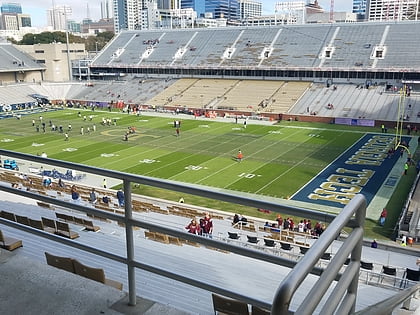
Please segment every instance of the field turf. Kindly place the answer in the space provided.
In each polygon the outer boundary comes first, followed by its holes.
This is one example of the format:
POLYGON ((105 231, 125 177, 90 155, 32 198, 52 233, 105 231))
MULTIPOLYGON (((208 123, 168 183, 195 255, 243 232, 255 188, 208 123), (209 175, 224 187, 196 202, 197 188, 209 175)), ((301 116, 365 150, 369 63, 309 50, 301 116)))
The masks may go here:
POLYGON ((49 158, 58 159, 126 172, 239 191, 284 198, 291 196, 347 149, 363 136, 363 132, 337 129, 299 127, 281 124, 273 126, 248 124, 246 129, 240 124, 186 119, 182 121, 179 138, 172 123, 180 116, 174 116, 169 118, 129 115, 122 113, 94 112, 89 110, 81 111, 81 118, 76 110, 59 110, 52 112, 23 116, 21 120, 14 118, 0 120, 0 145, 2 149, 17 151, 35 155, 46 152, 49 158), (73 128, 69 133, 69 141, 64 141, 64 134, 51 130, 49 120, 57 127, 61 125, 66 133, 69 123, 73 128), (46 125, 46 132, 36 130, 32 123, 33 118, 39 126, 41 114, 46 125), (123 141, 124 133, 132 126, 136 126, 136 133, 129 136, 129 141, 123 141), (102 118, 116 119, 116 125, 105 126, 101 124, 102 118), (241 163, 236 160, 238 150, 242 151, 244 158, 241 163), (84 135, 80 135, 80 129, 83 125, 84 135), (96 127, 96 132, 92 132, 94 123, 96 127), (93 115, 93 119, 89 122, 89 115, 93 115), (92 131, 87 134, 87 126, 92 131))

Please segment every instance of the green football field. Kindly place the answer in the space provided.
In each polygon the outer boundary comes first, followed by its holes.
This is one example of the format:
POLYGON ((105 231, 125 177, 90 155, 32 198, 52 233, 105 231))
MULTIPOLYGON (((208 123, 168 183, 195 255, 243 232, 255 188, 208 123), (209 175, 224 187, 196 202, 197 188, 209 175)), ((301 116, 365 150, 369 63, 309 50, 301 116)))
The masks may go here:
POLYGON ((14 118, 0 120, 0 145, 2 149, 17 151, 35 155, 45 152, 51 158, 80 163, 109 169, 167 179, 283 198, 290 196, 309 181, 363 135, 362 132, 337 129, 299 127, 295 125, 285 123, 273 126, 248 124, 246 129, 240 124, 188 119, 182 120, 179 138, 172 123, 181 116, 173 116, 169 118, 129 115, 121 113, 93 112, 89 110, 81 111, 80 118, 77 110, 59 110, 52 112, 23 116, 21 120, 14 118), (69 140, 65 141, 64 133, 51 131, 50 122, 59 128, 60 124, 66 133, 70 123, 73 129, 69 132, 69 140), (128 141, 123 141, 124 135, 130 126, 136 127, 136 133, 130 135, 128 141), (245 157, 240 163, 235 159, 239 149, 245 157), (111 119, 111 125, 101 125, 102 118, 111 119), (43 132, 39 118, 41 114, 47 130, 43 132), (84 136, 79 133, 82 126, 84 130, 84 136), (36 126, 31 126, 34 118, 36 126), (39 124, 39 132, 35 129, 39 124), (91 122, 89 115, 93 115, 91 122), (89 126, 90 133, 86 133, 89 126))

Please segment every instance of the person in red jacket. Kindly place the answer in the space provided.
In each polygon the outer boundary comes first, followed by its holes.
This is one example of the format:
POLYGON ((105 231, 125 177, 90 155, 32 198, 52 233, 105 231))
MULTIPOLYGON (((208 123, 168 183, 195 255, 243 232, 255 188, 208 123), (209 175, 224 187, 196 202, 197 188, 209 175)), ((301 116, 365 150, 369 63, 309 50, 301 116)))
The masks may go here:
POLYGON ((203 220, 202 230, 203 236, 207 237, 212 238, 213 227, 213 223, 212 218, 211 218, 209 213, 207 212, 206 212, 204 217, 203 220))
POLYGON ((191 222, 184 228, 186 229, 188 233, 199 235, 201 231, 200 225, 198 224, 196 219, 195 218, 191 220, 191 222))
POLYGON ((243 158, 243 154, 240 149, 237 155, 237 161, 240 162, 241 162, 243 158))

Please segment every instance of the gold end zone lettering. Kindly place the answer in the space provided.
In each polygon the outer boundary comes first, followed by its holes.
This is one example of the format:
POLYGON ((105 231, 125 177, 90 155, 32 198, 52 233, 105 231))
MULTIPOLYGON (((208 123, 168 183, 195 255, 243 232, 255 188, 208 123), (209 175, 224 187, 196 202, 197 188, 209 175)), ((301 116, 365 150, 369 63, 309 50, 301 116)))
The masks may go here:
POLYGON ((350 174, 354 174, 361 178, 371 178, 375 172, 375 171, 367 169, 364 169, 360 171, 347 169, 343 168, 338 168, 336 171, 336 173, 341 174, 346 174, 346 173, 350 174))
POLYGON ((369 160, 357 159, 350 158, 350 159, 345 162, 345 164, 352 165, 363 165, 380 166, 382 163, 382 161, 369 160))
POLYGON ((353 185, 344 183, 330 182, 325 182, 320 185, 320 187, 326 191, 334 192, 339 191, 340 193, 351 194, 353 195, 357 193, 361 192, 362 189, 363 188, 357 185, 353 185))
POLYGON ((375 173, 375 171, 366 169, 360 171, 341 168, 337 168, 335 174, 330 175, 327 180, 321 184, 319 188, 315 189, 312 193, 308 195, 308 198, 312 200, 322 200, 339 203, 345 205, 358 193, 360 193, 369 180, 375 173))
POLYGON ((332 193, 331 191, 326 191, 321 189, 317 189, 307 197, 312 200, 322 200, 339 203, 345 205, 354 197, 354 194, 342 193, 335 193, 337 192, 332 193))

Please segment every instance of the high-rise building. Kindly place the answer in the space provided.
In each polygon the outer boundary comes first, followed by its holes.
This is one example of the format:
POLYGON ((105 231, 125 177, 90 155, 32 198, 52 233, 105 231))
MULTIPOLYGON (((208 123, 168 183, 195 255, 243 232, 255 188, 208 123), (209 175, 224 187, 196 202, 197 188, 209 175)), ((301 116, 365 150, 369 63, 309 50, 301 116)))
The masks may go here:
POLYGON ((23 27, 31 27, 31 16, 28 14, 17 14, 18 28, 21 29, 23 27))
POLYGON ((47 10, 47 20, 48 26, 52 27, 53 30, 66 30, 67 28, 67 21, 69 18, 71 14, 71 8, 68 6, 55 6, 47 10))
POLYGON ((239 20, 239 5, 238 0, 181 0, 181 8, 193 8, 197 13, 198 18, 203 16, 215 18, 224 18, 228 20, 239 20))
POLYGON ((253 17, 257 17, 262 15, 262 3, 261 1, 251 0, 239 0, 239 16, 241 20, 244 20, 253 17))
POLYGON ((417 20, 419 15, 418 13, 419 9, 419 4, 420 0, 370 0, 367 5, 368 19, 370 21, 390 21, 413 20, 417 20))
POLYGON ((112 4, 111 4, 110 0, 103 0, 105 1, 101 1, 101 19, 105 19, 107 20, 111 18, 112 14, 112 7, 111 9, 112 4))
POLYGON ((205 0, 181 0, 181 7, 182 9, 191 8, 195 11, 197 12, 197 16, 200 17, 204 17, 205 15, 205 0))
POLYGON ((360 20, 364 20, 366 18, 367 6, 367 0, 353 0, 353 2, 352 13, 356 13, 358 15, 358 19, 360 20))
POLYGON ((18 30, 18 24, 17 15, 15 14, 3 14, 2 13, 1 18, 2 29, 7 30, 18 30))
POLYGON ((30 15, 26 14, 22 14, 22 9, 20 3, 3 3, 0 8, 1 14, 1 18, 0 22, 1 24, 1 28, 5 30, 18 30, 24 27, 31 27, 31 19, 30 15))
POLYGON ((4 14, 9 13, 20 14, 22 13, 22 9, 20 4, 18 3, 3 3, 0 8, 1 13, 4 14))
POLYGON ((181 7, 181 1, 179 0, 157 0, 157 8, 160 10, 167 10, 180 9, 181 7))
POLYGON ((147 2, 153 2, 153 0, 113 0, 113 4, 114 26, 115 32, 118 33, 122 30, 131 30, 140 29, 141 21, 142 10, 146 8, 147 2))
POLYGON ((74 33, 80 33, 81 31, 81 24, 73 20, 67 20, 67 28, 69 32, 74 33))

